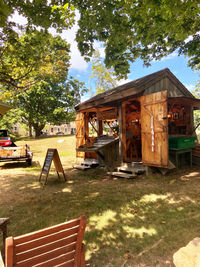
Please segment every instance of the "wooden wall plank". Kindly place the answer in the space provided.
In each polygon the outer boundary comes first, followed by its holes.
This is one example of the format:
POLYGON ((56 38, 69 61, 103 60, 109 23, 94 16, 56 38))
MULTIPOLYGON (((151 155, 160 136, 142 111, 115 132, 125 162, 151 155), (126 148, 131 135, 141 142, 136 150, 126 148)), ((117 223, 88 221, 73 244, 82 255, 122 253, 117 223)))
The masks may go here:
MULTIPOLYGON (((76 120, 75 118, 76 128, 76 148, 77 148, 85 143, 84 134, 84 113, 80 112, 76 114, 76 120)), ((83 152, 76 152, 76 156, 79 157, 83 158, 85 157, 85 153, 83 152)))
POLYGON ((167 119, 167 91, 162 91, 164 92, 159 92, 141 97, 141 118, 142 140, 142 160, 145 165, 163 167, 168 167, 168 123, 167 119))
POLYGON ((122 131, 123 127, 123 121, 122 123, 123 118, 122 109, 122 105, 120 105, 118 109, 118 117, 119 133, 119 162, 121 163, 123 160, 123 141, 122 143, 123 129, 122 131))
POLYGON ((126 142, 126 104, 124 103, 122 103, 122 145, 123 149, 122 147, 123 157, 123 161, 126 161, 127 157, 126 156, 127 147, 126 142))

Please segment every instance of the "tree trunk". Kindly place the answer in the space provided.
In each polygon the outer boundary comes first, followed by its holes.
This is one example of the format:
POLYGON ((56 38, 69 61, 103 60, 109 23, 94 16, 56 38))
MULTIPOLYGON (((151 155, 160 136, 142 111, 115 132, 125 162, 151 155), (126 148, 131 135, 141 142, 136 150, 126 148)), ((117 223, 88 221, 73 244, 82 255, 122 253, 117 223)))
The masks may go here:
POLYGON ((32 124, 30 122, 28 126, 29 128, 29 137, 32 137, 33 136, 32 131, 32 124))
POLYGON ((39 137, 41 134, 42 129, 45 127, 45 124, 40 125, 37 123, 32 125, 34 126, 33 127, 35 131, 35 138, 39 138, 39 137))

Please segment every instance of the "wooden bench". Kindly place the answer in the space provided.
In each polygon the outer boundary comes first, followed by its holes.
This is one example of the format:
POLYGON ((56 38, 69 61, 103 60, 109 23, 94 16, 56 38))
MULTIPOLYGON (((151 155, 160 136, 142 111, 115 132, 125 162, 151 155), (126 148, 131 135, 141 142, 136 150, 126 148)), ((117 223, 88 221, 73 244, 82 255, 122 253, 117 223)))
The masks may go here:
POLYGON ((43 267, 63 266, 68 267, 85 267, 85 255, 84 246, 82 242, 86 225, 86 216, 81 216, 80 218, 73 220, 34 232, 17 237, 10 237, 6 239, 6 252, 5 267, 28 267, 32 266, 43 267))

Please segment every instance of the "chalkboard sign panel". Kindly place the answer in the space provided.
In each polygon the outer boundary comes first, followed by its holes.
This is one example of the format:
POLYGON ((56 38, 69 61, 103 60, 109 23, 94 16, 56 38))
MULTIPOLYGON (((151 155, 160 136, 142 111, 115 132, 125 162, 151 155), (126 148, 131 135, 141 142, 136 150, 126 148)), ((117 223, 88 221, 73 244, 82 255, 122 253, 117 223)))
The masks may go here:
POLYGON ((60 179, 59 172, 62 172, 65 180, 66 181, 65 173, 64 172, 60 159, 57 149, 48 149, 46 155, 42 170, 40 175, 39 180, 41 182, 42 175, 45 174, 46 176, 44 185, 45 184, 46 184, 52 161, 54 161, 55 168, 58 176, 60 179))
POLYGON ((43 168, 43 172, 44 172, 48 173, 53 159, 54 151, 53 151, 49 149, 48 149, 45 160, 43 168))

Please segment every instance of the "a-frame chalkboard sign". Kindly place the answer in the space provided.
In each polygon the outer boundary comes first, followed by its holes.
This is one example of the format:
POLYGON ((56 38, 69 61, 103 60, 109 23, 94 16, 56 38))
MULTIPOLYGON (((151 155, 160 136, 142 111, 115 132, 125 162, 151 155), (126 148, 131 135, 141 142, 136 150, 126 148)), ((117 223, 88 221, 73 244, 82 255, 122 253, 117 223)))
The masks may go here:
POLYGON ((65 173, 64 172, 60 159, 57 149, 48 149, 46 155, 42 170, 40 175, 39 179, 40 183, 42 178, 43 173, 46 177, 45 178, 45 183, 43 184, 47 184, 47 180, 51 165, 52 161, 54 162, 55 168, 58 175, 58 178, 60 178, 59 172, 63 173, 64 180, 66 181, 65 173))

